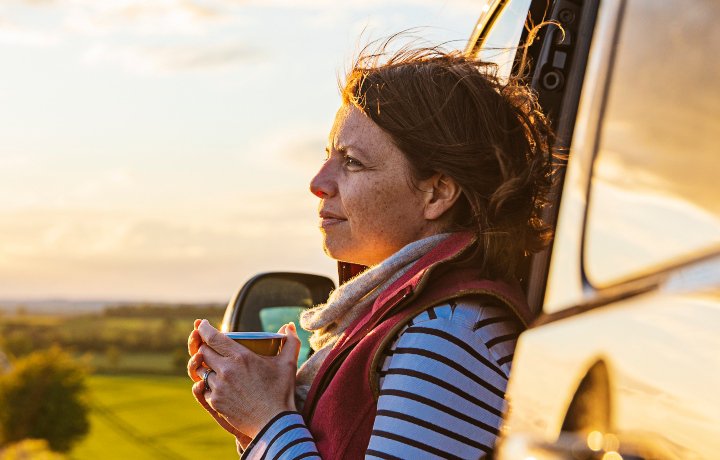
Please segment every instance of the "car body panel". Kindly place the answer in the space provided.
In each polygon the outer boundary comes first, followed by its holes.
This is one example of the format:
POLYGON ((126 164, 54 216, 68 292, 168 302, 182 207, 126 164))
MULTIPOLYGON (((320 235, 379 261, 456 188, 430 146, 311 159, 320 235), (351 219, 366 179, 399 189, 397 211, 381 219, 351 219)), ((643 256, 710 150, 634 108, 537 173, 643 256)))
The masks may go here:
MULTIPOLYGON (((720 402, 720 362, 717 337, 713 333, 720 324, 720 290, 716 280, 710 280, 703 288, 686 289, 686 283, 668 282, 655 291, 635 296, 526 331, 519 341, 508 391, 509 410, 504 429, 505 435, 526 433, 550 442, 557 439, 561 431, 569 405, 585 373, 598 361, 604 362, 608 369, 612 432, 628 442, 654 445, 673 446, 673 451, 665 451, 666 458, 713 458, 713 453, 719 452, 720 402)), ((720 264, 720 258, 711 262, 720 264)))

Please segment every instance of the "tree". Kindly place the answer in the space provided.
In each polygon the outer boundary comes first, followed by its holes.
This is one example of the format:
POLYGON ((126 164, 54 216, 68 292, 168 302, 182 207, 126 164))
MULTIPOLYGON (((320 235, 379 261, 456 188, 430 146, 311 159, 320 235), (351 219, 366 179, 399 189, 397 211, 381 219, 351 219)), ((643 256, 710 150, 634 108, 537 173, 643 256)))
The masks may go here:
POLYGON ((53 347, 49 349, 32 353, 14 362, 12 371, 0 376, 0 421, 0 445, 5 445, 28 438, 45 439, 52 450, 60 452, 66 452, 89 431, 88 413, 89 407, 86 398, 86 368, 58 347, 53 347))

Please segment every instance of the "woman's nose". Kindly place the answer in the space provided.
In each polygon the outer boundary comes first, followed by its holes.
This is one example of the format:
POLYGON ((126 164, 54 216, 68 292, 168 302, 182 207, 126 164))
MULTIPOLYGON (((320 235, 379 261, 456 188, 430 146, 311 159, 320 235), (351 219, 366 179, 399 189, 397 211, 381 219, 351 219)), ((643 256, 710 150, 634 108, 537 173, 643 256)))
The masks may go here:
POLYGON ((322 166, 318 172, 313 178, 310 183, 310 191, 316 196, 324 199, 335 195, 337 191, 337 184, 335 179, 332 164, 332 160, 327 160, 322 166))

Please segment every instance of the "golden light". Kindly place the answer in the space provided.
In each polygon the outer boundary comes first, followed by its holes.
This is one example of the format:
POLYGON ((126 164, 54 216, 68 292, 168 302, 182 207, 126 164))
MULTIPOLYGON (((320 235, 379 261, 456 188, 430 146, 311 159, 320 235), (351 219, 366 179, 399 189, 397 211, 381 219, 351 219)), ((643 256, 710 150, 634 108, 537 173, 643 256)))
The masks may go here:
POLYGON ((594 451, 599 451, 603 449, 604 443, 604 437, 602 433, 598 431, 593 431, 588 434, 587 439, 587 444, 590 449, 594 451))
POLYGON ((609 452, 612 451, 618 451, 620 446, 620 441, 615 435, 611 434, 605 434, 604 439, 604 447, 603 445, 604 450, 609 452))

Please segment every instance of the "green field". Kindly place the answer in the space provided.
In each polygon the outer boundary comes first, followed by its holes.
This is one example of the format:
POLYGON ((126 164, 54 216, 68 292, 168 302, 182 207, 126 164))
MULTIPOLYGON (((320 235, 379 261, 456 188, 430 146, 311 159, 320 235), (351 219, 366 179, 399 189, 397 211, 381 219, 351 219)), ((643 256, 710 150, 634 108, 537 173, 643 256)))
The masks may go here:
POLYGON ((92 405, 91 420, 91 432, 68 456, 72 459, 130 459, 134 460, 155 459, 214 459, 237 458, 233 437, 221 429, 197 403, 190 392, 191 382, 187 377, 159 376, 144 375, 140 376, 113 376, 93 375, 88 380, 92 405))
MULTIPOLYGON (((220 428, 192 397, 190 379, 184 375, 187 358, 187 339, 195 318, 207 318, 214 324, 219 324, 224 308, 199 306, 171 307, 139 305, 107 310, 101 313, 64 316, 21 314, 0 316, 0 350, 13 359, 19 359, 33 352, 59 346, 87 366, 91 373, 87 379, 91 409, 90 417, 91 431, 69 454, 68 458, 76 460, 95 459, 215 459, 238 458, 233 437, 220 428)), ((266 317, 273 331, 289 320, 297 320, 297 310, 292 318, 266 317)), ((307 355, 306 347, 302 354, 303 358, 307 355)))

